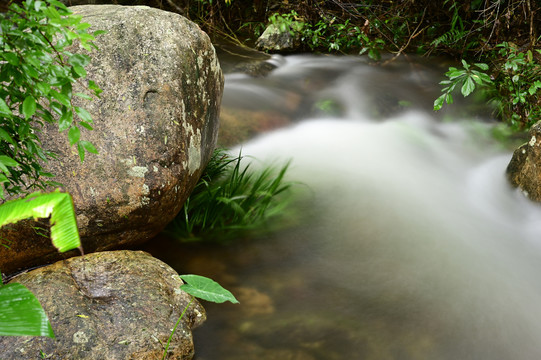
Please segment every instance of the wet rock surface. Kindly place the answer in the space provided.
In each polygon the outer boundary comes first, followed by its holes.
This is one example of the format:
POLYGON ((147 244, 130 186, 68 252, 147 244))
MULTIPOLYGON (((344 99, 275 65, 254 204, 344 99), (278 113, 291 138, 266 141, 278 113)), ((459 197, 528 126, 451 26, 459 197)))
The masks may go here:
MULTIPOLYGON (((59 133, 56 125, 45 129, 41 137, 44 148, 58 153, 58 160, 50 161, 46 167, 73 197, 83 245, 86 253, 140 244, 156 235, 175 217, 200 176, 216 145, 219 109, 223 87, 223 76, 213 47, 207 35, 196 25, 180 15, 142 6, 128 7, 111 5, 95 6, 72 6, 73 13, 82 15, 85 21, 92 25, 89 31, 106 30, 106 34, 98 36, 96 42, 99 50, 91 53, 92 61, 87 70, 87 78, 96 82, 103 90, 100 100, 88 101, 74 98, 74 105, 85 107, 94 119, 94 130, 81 129, 82 139, 92 141, 100 155, 87 154, 84 163, 80 161, 77 150, 69 145, 66 133, 59 133)), ((49 238, 36 236, 33 229, 18 227, 8 230, 1 230, 0 235, 10 248, 0 247, 0 269, 8 273, 21 268, 48 263, 62 258, 50 244, 49 238)), ((85 92, 79 84, 72 92, 85 92)), ((85 52, 82 48, 74 47, 73 52, 85 52)))
MULTIPOLYGON (((166 264, 141 251, 115 251, 98 253, 68 259, 15 277, 12 281, 22 283, 35 294, 49 317, 56 339, 41 337, 0 337, 0 357, 4 360, 48 358, 53 359, 161 359, 163 354, 163 344, 166 344, 172 329, 183 310, 190 300, 190 296, 179 289, 182 282, 177 273, 166 264)), ((191 359, 193 355, 192 329, 202 323, 206 317, 204 310, 196 300, 188 310, 176 331, 170 346, 168 359, 191 359)))
POLYGON ((541 202, 541 122, 537 122, 530 130, 529 134, 530 138, 528 143, 524 144, 514 151, 513 156, 507 168, 507 176, 510 183, 521 190, 525 196, 534 201, 541 202))

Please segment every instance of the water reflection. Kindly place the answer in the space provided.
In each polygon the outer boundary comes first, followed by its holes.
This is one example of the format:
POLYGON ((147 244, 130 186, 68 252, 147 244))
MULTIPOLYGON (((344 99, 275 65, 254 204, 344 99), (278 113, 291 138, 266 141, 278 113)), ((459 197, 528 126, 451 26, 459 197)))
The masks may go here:
POLYGON ((170 249, 159 254, 157 242, 148 249, 183 273, 195 273, 212 277, 237 294, 242 305, 207 305, 209 321, 195 333, 197 360, 264 359, 533 359, 541 357, 541 347, 537 340, 541 334, 541 289, 538 239, 541 228, 541 210, 506 185, 504 171, 511 153, 482 135, 489 125, 464 121, 442 122, 425 109, 435 96, 425 84, 437 84, 433 65, 404 63, 389 70, 380 70, 353 58, 290 57, 266 79, 232 75, 226 81, 225 107, 242 107, 249 95, 251 107, 286 113, 294 124, 241 144, 244 152, 268 163, 293 159, 289 178, 305 183, 311 190, 299 205, 303 223, 262 239, 243 241, 224 247, 201 245, 177 245, 161 240, 170 249), (339 112, 314 111, 315 103, 332 96, 339 112), (278 105, 293 94, 300 97, 294 109, 278 105))

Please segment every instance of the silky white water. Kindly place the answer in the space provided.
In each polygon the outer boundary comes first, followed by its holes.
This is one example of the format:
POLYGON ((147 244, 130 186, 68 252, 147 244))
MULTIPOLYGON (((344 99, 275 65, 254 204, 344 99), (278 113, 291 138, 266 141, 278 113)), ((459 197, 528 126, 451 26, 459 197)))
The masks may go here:
MULTIPOLYGON (((291 115, 297 121, 289 127, 273 131, 242 144, 242 153, 259 159, 253 163, 278 164, 293 160, 287 179, 302 183, 297 190, 306 193, 302 205, 303 222, 288 230, 248 244, 259 261, 255 264, 233 266, 239 284, 247 283, 273 298, 274 312, 245 318, 231 308, 219 331, 211 325, 198 336, 206 337, 196 351, 199 359, 524 359, 541 359, 541 209, 507 184, 504 173, 512 153, 487 136, 491 124, 473 120, 456 112, 439 119, 428 109, 434 98, 438 71, 426 64, 402 63, 381 70, 355 58, 296 56, 278 59, 281 65, 265 79, 236 74, 227 76, 223 106, 282 110, 281 105, 292 92, 303 95, 302 109, 291 115), (219 348, 210 344, 211 339, 228 344, 219 348), (331 112, 321 108, 326 99, 333 107, 331 112), (231 329, 226 337, 223 327, 231 329), (407 107, 395 106, 406 101, 407 107), (242 342, 253 344, 243 348, 242 342)), ((209 307, 209 322, 220 313, 219 307, 209 307)))

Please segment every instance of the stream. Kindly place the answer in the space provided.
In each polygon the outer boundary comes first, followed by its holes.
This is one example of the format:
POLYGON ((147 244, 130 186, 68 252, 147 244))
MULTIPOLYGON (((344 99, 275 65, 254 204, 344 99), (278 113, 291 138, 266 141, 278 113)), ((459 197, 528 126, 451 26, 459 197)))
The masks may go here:
POLYGON ((422 59, 399 59, 383 67, 372 66, 364 58, 305 55, 292 55, 268 60, 276 68, 263 78, 232 72, 227 74, 222 108, 250 114, 261 111, 274 118, 287 119, 287 125, 271 126, 258 136, 246 138, 231 152, 255 157, 254 165, 292 162, 288 175, 299 194, 282 229, 255 239, 242 239, 228 245, 178 244, 166 239, 157 240, 145 249, 174 267, 180 273, 195 273, 213 278, 236 295, 242 304, 205 304, 209 320, 194 333, 197 360, 462 359, 541 359, 541 209, 507 184, 504 172, 513 152, 490 135, 496 124, 484 107, 459 99, 443 113, 434 113, 431 108, 447 65, 422 59))

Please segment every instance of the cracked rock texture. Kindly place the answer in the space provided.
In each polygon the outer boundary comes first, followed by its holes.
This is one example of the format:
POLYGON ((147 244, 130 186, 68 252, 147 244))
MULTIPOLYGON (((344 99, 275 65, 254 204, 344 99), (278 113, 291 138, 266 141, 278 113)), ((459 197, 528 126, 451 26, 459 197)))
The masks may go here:
MULTIPOLYGON (((142 243, 159 233, 177 214, 199 178, 215 147, 218 128, 218 116, 223 88, 223 76, 213 47, 207 35, 196 25, 180 15, 142 6, 87 5, 72 7, 73 12, 84 16, 84 21, 91 24, 91 30, 106 30, 107 34, 99 35, 96 41, 99 50, 90 53, 92 61, 87 70, 87 79, 95 81, 102 89, 101 99, 87 101, 74 97, 74 103, 87 109, 94 119, 94 130, 90 131, 81 127, 82 139, 92 141, 100 155, 88 154, 82 164, 75 147, 70 147, 66 133, 59 134, 56 125, 45 129, 41 137, 44 148, 59 153, 58 160, 50 161, 46 167, 73 197, 83 245, 86 253, 131 246, 142 243)), ((0 237, 10 248, 0 247, 0 269, 7 273, 32 266, 50 263, 62 258, 51 245, 49 238, 37 236, 31 227, 14 226, 0 230, 0 237)), ((73 93, 85 91, 79 84, 74 87, 73 93)), ((86 52, 75 44, 73 52, 86 52)), ((75 256, 76 251, 63 256, 75 256)))
MULTIPOLYGON (((49 317, 56 339, 41 337, 0 337, 0 358, 4 360, 17 359, 40 359, 40 351, 50 360, 71 359, 96 359, 121 360, 136 359, 161 359, 163 352, 162 344, 166 344, 173 327, 190 300, 190 296, 179 289, 183 282, 175 271, 164 263, 141 251, 114 251, 97 253, 69 259, 19 275, 11 281, 23 284, 35 294, 49 317)), ((198 302, 194 301, 181 321, 170 344, 168 359, 191 359, 193 355, 192 329, 202 323, 206 318, 204 310, 198 302)))

